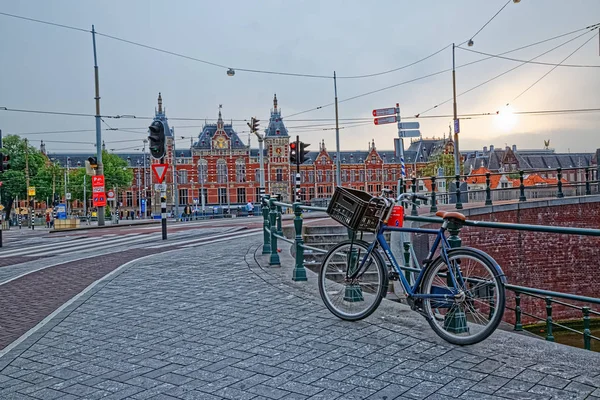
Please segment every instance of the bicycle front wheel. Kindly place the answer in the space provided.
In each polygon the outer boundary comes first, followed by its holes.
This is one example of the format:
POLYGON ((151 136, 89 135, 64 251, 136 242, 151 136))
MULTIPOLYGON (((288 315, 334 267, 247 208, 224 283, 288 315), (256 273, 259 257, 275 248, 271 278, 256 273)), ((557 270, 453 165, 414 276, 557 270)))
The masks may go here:
POLYGON ((348 240, 339 243, 328 252, 322 264, 319 274, 319 289, 321 297, 329 310, 340 319, 351 321, 359 320, 365 318, 375 311, 386 293, 388 279, 384 261, 379 253, 375 250, 368 254, 369 243, 361 240, 352 241, 348 240))
POLYGON ((501 321, 505 307, 505 290, 498 270, 492 260, 469 247, 448 250, 448 263, 441 257, 437 258, 427 270, 423 279, 422 294, 446 295, 446 298, 423 298, 423 307, 432 328, 439 336, 451 343, 461 345, 468 345, 477 343, 488 337, 497 327, 501 321), (450 267, 454 273, 456 284, 449 273, 450 267))

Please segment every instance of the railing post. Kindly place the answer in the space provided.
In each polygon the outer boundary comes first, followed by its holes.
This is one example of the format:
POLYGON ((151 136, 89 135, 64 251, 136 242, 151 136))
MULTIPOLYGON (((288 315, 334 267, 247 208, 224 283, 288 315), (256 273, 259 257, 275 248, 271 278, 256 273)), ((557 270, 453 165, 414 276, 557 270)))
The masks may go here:
POLYGON ((432 175, 431 180, 432 188, 431 199, 431 203, 430 212, 433 213, 438 211, 436 195, 436 177, 432 175))
MULTIPOLYGON (((403 246, 404 252, 403 251, 404 259, 404 265, 407 267, 411 266, 410 265, 410 249, 411 243, 409 242, 403 242, 403 246)), ((405 273, 405 277, 410 284, 411 282, 411 275, 410 271, 406 270, 405 273)))
POLYGON ((455 208, 458 209, 462 209, 463 207, 461 200, 460 180, 460 175, 456 175, 455 180, 456 178, 456 203, 455 208))
POLYGON ((281 236, 283 236, 282 227, 282 207, 279 205, 276 206, 277 216, 277 233, 281 236))
POLYGON ((585 170, 585 177, 586 181, 585 186, 585 195, 591 195, 590 175, 590 170, 591 169, 587 168, 585 170))
POLYGON ((519 173, 520 187, 519 185, 520 190, 520 194, 519 201, 522 202, 526 201, 524 181, 524 171, 520 169, 519 173))
POLYGON ((519 292, 515 291, 515 323, 514 330, 517 331, 522 331, 523 329, 521 319, 521 314, 522 312, 520 304, 521 300, 521 297, 519 292))
POLYGON ((582 307, 583 315, 583 321, 584 329, 583 333, 584 343, 584 349, 589 350, 591 350, 591 340, 590 321, 589 312, 590 308, 588 307, 582 307))
MULTIPOLYGON (((444 329, 454 333, 461 333, 468 332, 469 328, 468 329, 465 313, 458 308, 455 308, 454 311, 449 311, 444 318, 444 329)), ((460 247, 462 242, 459 236, 461 225, 451 221, 448 224, 448 231, 450 234, 448 241, 451 248, 460 247)), ((447 283, 449 288, 455 287, 450 274, 448 272, 447 277, 447 283)), ((452 265, 448 265, 448 268, 452 268, 452 265)))
POLYGON ((307 277, 306 272, 304 265, 304 244, 302 236, 302 214, 301 203, 294 203, 293 207, 295 218, 294 217, 295 237, 295 267, 293 271, 292 281, 307 281, 307 277))
POLYGON ((276 235, 277 233, 276 229, 277 217, 277 208, 274 203, 276 199, 269 199, 269 203, 270 213, 269 212, 270 220, 270 226, 271 236, 270 234, 271 251, 269 265, 274 266, 280 266, 280 260, 278 252, 277 243, 277 239, 276 235))
POLYGON ((554 337, 552 331, 552 297, 547 296, 549 297, 546 297, 546 309, 547 313, 546 326, 547 333, 546 336, 546 340, 554 342, 554 337))
POLYGON ((557 168, 557 176, 558 180, 557 184, 558 188, 557 198, 563 198, 564 196, 562 189, 562 168, 558 167, 560 168, 557 168))
MULTIPOLYGON (((416 195, 417 187, 417 178, 413 176, 412 181, 411 189, 413 195, 416 195)), ((418 216, 417 206, 415 201, 413 201, 412 204, 411 215, 414 216, 418 216)))
POLYGON ((485 204, 486 206, 490 206, 494 203, 492 203, 491 194, 491 185, 490 172, 487 172, 486 175, 486 187, 485 192, 486 190, 486 197, 485 204))
POLYGON ((270 195, 265 195, 262 202, 262 206, 261 210, 263 215, 263 247, 262 254, 270 254, 271 250, 270 239, 270 234, 268 230, 270 230, 269 207, 268 208, 270 195))

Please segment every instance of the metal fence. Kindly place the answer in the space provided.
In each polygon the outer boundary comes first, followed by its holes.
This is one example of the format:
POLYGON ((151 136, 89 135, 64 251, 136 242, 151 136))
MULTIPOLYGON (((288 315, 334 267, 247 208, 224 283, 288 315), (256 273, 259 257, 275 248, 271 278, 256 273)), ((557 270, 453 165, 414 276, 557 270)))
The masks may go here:
MULTIPOLYGON (((527 316, 536 320, 545 322, 546 340, 554 342, 553 327, 558 327, 582 335, 583 348, 590 350, 592 340, 600 342, 600 338, 591 334, 590 326, 591 316, 600 317, 600 311, 591 309, 590 305, 600 306, 600 298, 589 297, 510 284, 506 284, 504 288, 513 293, 514 307, 507 306, 514 314, 513 330, 518 331, 523 331, 522 317, 527 316), (583 330, 578 330, 552 320, 553 304, 580 310, 582 316, 583 330), (521 296, 529 296, 546 302, 546 311, 545 316, 535 315, 523 310, 521 306, 521 296), (573 301, 587 305, 584 306, 573 304, 573 301)), ((290 204, 279 202, 277 198, 271 198, 267 195, 262 209, 264 234, 263 239, 262 254, 269 255, 269 265, 274 266, 281 266, 280 259, 278 252, 278 240, 282 240, 295 246, 295 263, 291 280, 298 281, 307 281, 307 276, 304 264, 304 250, 309 249, 314 252, 327 252, 322 249, 305 245, 302 235, 302 210, 321 211, 326 211, 325 207, 306 206, 299 203, 290 204), (293 220, 295 236, 293 240, 283 236, 282 229, 282 207, 292 208, 294 216, 293 220)), ((463 226, 511 230, 516 230, 600 237, 600 230, 596 229, 573 228, 549 226, 490 222, 466 220, 463 226)), ((405 220, 419 223, 440 224, 444 221, 440 218, 411 215, 406 215, 405 220)), ((407 272, 416 270, 410 264, 410 242, 403 243, 404 253, 402 269, 407 272)), ((448 232, 460 244, 460 226, 448 232)), ((435 208, 435 202, 431 202, 431 208, 435 208)))

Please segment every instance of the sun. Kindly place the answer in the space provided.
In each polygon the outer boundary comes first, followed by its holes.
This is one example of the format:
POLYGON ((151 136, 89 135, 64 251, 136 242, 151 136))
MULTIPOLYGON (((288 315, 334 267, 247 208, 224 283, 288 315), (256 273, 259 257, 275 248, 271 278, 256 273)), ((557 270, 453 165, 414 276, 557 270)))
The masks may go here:
POLYGON ((512 130, 516 125, 518 121, 518 116, 514 113, 514 109, 508 105, 499 110, 497 114, 494 119, 494 124, 497 129, 507 132, 512 130))

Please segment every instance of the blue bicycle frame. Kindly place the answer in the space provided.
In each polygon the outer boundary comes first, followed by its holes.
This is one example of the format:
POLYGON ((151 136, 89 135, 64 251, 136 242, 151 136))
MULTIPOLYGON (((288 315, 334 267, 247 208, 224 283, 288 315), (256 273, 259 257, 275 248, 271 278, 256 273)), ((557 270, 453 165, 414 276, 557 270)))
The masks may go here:
MULTIPOLYGON (((411 227, 394 227, 381 224, 376 236, 376 240, 371 243, 357 271, 359 274, 364 273, 363 266, 371 252, 375 250, 376 246, 380 245, 386 256, 396 271, 403 286, 406 292, 409 297, 420 298, 447 299, 448 296, 454 296, 453 292, 447 291, 437 294, 425 294, 419 293, 418 288, 428 267, 433 260, 432 258, 441 242, 441 249, 440 254, 448 266, 450 266, 447 251, 450 246, 444 234, 445 230, 445 226, 439 229, 409 228, 411 227), (386 231, 413 233, 423 233, 433 235, 437 235, 427 258, 429 260, 420 271, 412 287, 407 280, 393 254, 384 236, 386 231)), ((449 274, 452 280, 454 288, 464 287, 457 283, 456 272, 458 272, 459 280, 464 284, 459 270, 454 272, 454 268, 448 268, 449 274)))

